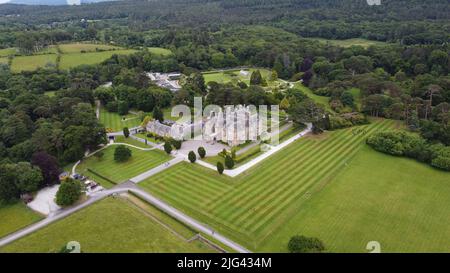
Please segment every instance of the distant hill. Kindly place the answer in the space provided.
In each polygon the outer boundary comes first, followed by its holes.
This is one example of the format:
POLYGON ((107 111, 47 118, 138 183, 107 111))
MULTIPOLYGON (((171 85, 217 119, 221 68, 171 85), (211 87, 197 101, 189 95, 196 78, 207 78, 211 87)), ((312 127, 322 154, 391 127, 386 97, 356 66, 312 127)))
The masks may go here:
MULTIPOLYGON (((54 6, 55 5, 68 5, 79 4, 94 3, 109 1, 114 1, 112 0, 11 0, 6 3, 18 4, 29 5, 50 5, 54 6)), ((0 2, 4 2, 6 1, 2 1, 0 2)))

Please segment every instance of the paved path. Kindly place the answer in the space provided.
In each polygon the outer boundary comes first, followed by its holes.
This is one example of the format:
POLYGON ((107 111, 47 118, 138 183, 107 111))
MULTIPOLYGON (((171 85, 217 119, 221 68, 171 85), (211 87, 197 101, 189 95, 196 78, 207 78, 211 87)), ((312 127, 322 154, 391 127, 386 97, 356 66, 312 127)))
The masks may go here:
MULTIPOLYGON (((246 163, 234 169, 230 170, 226 170, 222 173, 231 177, 235 177, 246 171, 259 163, 264 160, 268 157, 284 148, 295 141, 304 136, 312 131, 312 124, 307 124, 307 128, 298 134, 288 139, 280 144, 276 146, 270 146, 270 150, 266 152, 246 163)), ((217 170, 217 167, 211 164, 201 160, 197 160, 196 163, 208 168, 215 170, 217 170)))
POLYGON ((145 180, 150 177, 171 167, 185 160, 185 158, 181 156, 177 156, 177 157, 158 166, 138 175, 138 176, 131 178, 130 181, 134 183, 138 183, 145 180))
POLYGON ((4 246, 10 243, 36 231, 52 223, 68 216, 110 195, 126 192, 132 192, 169 215, 196 230, 210 236, 238 252, 243 253, 250 253, 250 251, 236 243, 214 231, 214 230, 188 216, 164 202, 150 194, 129 183, 119 185, 112 189, 99 192, 94 194, 85 202, 74 207, 62 210, 58 213, 48 217, 41 221, 0 239, 0 247, 4 246))

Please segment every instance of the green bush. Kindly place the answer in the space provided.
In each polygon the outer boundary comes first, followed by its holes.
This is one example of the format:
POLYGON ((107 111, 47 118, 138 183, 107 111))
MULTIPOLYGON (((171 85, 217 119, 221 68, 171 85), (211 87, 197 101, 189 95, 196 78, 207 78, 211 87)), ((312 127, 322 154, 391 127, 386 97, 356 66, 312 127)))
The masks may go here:
POLYGON ((217 170, 219 174, 222 174, 224 171, 224 166, 222 162, 217 162, 217 170))
POLYGON ((204 147, 199 147, 197 151, 200 157, 203 158, 206 156, 206 151, 204 147))
POLYGON ((299 235, 296 235, 291 238, 288 244, 288 249, 290 253, 317 253, 321 252, 325 250, 325 246, 324 245, 319 239, 311 237, 307 237, 299 235))
POLYGON ((439 144, 429 145, 425 139, 424 140, 421 136, 405 132, 379 132, 369 137, 366 142, 370 146, 374 149, 381 152, 397 156, 405 156, 419 160, 419 161, 427 163, 434 167, 445 170, 450 171, 450 147, 439 144))
POLYGON ((56 194, 56 202, 58 206, 64 207, 69 206, 73 204, 77 201, 78 201, 82 193, 81 190, 82 188, 80 182, 76 180, 70 179, 65 180, 67 181, 62 182, 56 194))
POLYGON ((195 162, 197 158, 196 159, 196 154, 192 151, 191 150, 188 154, 188 158, 191 163, 194 163, 195 162))
POLYGON ((166 141, 164 144, 164 149, 167 154, 170 154, 172 151, 172 145, 168 142, 166 141))
POLYGON ((123 145, 120 145, 115 149, 114 154, 114 160, 117 162, 124 162, 128 160, 132 155, 132 151, 127 147, 123 145))
POLYGON ((225 165, 228 169, 232 169, 233 168, 235 164, 234 160, 231 156, 227 155, 225 158, 225 165))
POLYGON ((181 140, 177 140, 173 139, 171 141, 172 146, 176 149, 178 150, 180 149, 182 145, 182 141, 181 140))
POLYGON ((123 133, 126 139, 127 138, 128 138, 130 134, 130 132, 128 128, 129 127, 124 127, 123 129, 123 133))

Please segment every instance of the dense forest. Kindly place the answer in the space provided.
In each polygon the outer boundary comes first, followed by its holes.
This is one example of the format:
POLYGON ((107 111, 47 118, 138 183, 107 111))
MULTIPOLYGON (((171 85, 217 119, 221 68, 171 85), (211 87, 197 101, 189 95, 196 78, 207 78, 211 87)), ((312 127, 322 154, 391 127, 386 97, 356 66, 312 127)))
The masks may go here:
MULTIPOLYGON (((369 6, 365 1, 248 0, 244 1, 171 0, 167 1, 123 1, 67 7, 33 7, 17 5, 0 5, 0 47, 17 47, 23 55, 32 54, 50 45, 71 41, 88 41, 119 44, 125 47, 139 49, 137 53, 126 56, 115 55, 101 64, 81 66, 68 71, 55 68, 41 69, 31 72, 12 73, 7 64, 0 65, 0 167, 11 171, 25 161, 41 168, 44 179, 41 185, 55 183, 56 170, 83 157, 84 153, 106 142, 105 128, 96 120, 94 100, 99 99, 109 111, 124 114, 130 109, 149 112, 180 103, 191 104, 194 96, 203 96, 207 102, 218 104, 278 104, 297 122, 314 122, 315 132, 337 129, 367 122, 367 116, 402 120, 414 136, 410 138, 387 135, 375 136, 369 144, 382 152, 413 157, 442 169, 450 170, 450 48, 448 44, 450 29, 450 6, 448 1, 383 1, 382 6, 369 6), (210 83, 206 86, 201 71, 240 66, 264 67, 280 78, 294 83, 300 81, 315 94, 330 99, 326 107, 315 102, 299 89, 264 91, 265 84, 256 73, 250 85, 210 83), (186 75, 182 89, 175 93, 151 84, 143 71, 180 71, 186 75), (362 38, 386 42, 381 45, 341 47, 304 38, 319 37, 331 39, 362 38), (174 54, 162 56, 151 53, 144 49, 151 46, 169 48, 174 54), (112 81, 113 88, 105 88, 100 85, 112 81), (55 97, 45 96, 45 91, 55 91, 55 97)), ((9 189, 0 184, 0 199, 6 200, 30 189, 9 189)), ((7 183, 13 175, 7 171, 0 173, 0 183, 7 183)))

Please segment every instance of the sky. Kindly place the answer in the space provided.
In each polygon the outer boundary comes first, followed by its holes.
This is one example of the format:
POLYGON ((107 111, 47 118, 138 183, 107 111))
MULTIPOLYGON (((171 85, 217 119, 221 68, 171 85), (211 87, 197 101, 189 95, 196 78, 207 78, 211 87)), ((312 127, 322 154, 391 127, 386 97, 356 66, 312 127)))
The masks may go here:
POLYGON ((2 4, 10 1, 8 0, 0 0, 0 4, 2 4))

